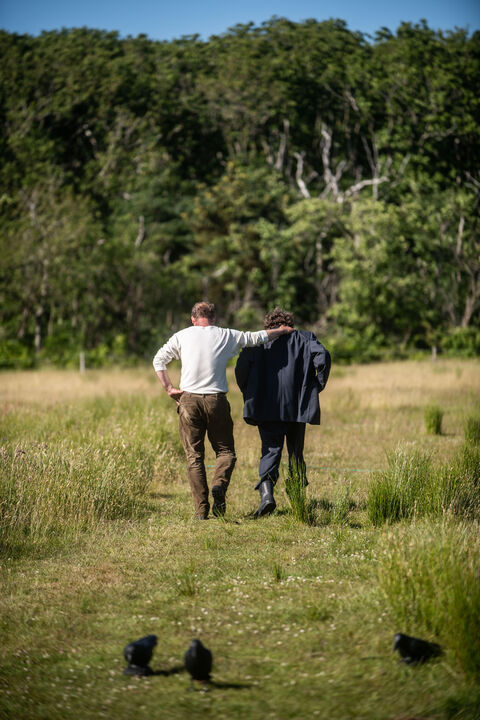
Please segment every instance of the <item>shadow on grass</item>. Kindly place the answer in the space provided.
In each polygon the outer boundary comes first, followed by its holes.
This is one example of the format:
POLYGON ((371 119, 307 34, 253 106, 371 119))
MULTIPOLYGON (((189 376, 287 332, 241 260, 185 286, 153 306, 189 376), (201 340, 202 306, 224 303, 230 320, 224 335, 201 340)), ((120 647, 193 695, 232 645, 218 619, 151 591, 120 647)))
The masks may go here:
POLYGON ((365 526, 353 515, 366 509, 367 504, 353 500, 346 491, 345 496, 332 500, 326 497, 304 497, 300 514, 297 509, 297 515, 292 507, 276 508, 270 515, 257 517, 255 509, 242 516, 242 521, 266 521, 270 517, 296 517, 302 523, 315 527, 322 527, 330 525, 341 525, 355 529, 359 529, 365 526))
MULTIPOLYGON (((337 505, 336 503, 332 501, 325 497, 319 498, 312 498, 309 502, 312 509, 320 509, 329 511, 333 511, 337 505)), ((362 505, 349 498, 346 498, 346 509, 352 511, 362 509, 362 505)))
POLYGON ((256 514, 256 510, 253 510, 246 515, 242 516, 244 520, 250 520, 259 521, 266 520, 270 517, 274 517, 291 515, 291 510, 287 509, 279 509, 277 508, 270 514, 258 517, 256 514))
POLYGON ((236 683, 238 682, 230 683, 218 681, 210 681, 210 686, 214 688, 223 689, 230 689, 237 690, 248 689, 252 687, 252 685, 248 683, 236 683))
POLYGON ((174 675, 185 672, 185 667, 182 665, 181 665, 165 670, 153 670, 151 676, 161 676, 166 677, 174 675))
MULTIPOLYGON (((248 683, 232 682, 226 682, 211 680, 207 685, 212 688, 237 690, 248 689, 252 687, 252 685, 248 683)), ((177 675, 181 673, 186 673, 186 669, 184 665, 178 665, 169 669, 161 670, 153 670, 149 677, 157 676, 166 677, 177 675)))
MULTIPOLYGON (((357 504, 353 502, 345 509, 339 512, 334 503, 324 499, 318 499, 314 498, 309 500, 306 508, 306 519, 301 521, 312 527, 322 527, 330 525, 343 525, 355 529, 361 529, 365 524, 348 517, 350 512, 361 509, 357 504)), ((293 517, 294 513, 291 508, 277 509, 270 515, 258 518, 255 510, 243 516, 242 520, 251 521, 266 521, 270 517, 293 517)))

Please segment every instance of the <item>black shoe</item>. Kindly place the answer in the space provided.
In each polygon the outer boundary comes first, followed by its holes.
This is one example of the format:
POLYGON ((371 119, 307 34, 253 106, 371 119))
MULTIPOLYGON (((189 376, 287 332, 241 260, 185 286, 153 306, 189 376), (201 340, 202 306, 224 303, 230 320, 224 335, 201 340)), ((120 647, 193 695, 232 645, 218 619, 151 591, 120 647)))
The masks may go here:
POLYGON ((260 504, 255 514, 255 517, 260 517, 271 514, 276 509, 276 503, 273 494, 273 481, 265 480, 259 485, 260 500, 260 504))
POLYGON ((219 517, 224 517, 226 510, 226 503, 225 492, 222 486, 213 486, 212 489, 213 503, 212 512, 214 516, 219 517))

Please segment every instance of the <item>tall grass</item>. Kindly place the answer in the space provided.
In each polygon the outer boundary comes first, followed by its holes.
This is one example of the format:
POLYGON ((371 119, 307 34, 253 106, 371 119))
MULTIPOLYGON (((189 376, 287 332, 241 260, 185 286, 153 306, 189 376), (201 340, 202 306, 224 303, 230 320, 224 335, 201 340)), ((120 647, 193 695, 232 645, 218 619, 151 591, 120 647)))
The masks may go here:
POLYGON ((391 534, 385 555, 379 566, 379 582, 400 631, 415 635, 438 639, 445 649, 447 661, 457 661, 467 676, 474 678, 480 676, 480 545, 478 524, 464 524, 445 519, 434 524, 428 521, 402 528, 391 534))
POLYGON ((376 526, 414 517, 430 516, 440 516, 446 512, 470 518, 480 518, 480 450, 467 443, 460 450, 450 464, 434 466, 431 456, 418 450, 410 451, 400 448, 388 457, 388 468, 384 471, 374 474, 368 492, 367 510, 370 521, 376 526))
POLYGON ((290 502, 292 514, 296 520, 309 525, 322 526, 333 524, 338 525, 346 525, 353 504, 350 494, 350 486, 340 487, 332 501, 325 498, 307 498, 306 466, 293 462, 289 465, 289 470, 285 482, 286 493, 290 502))
POLYGON ((440 435, 442 433, 442 429, 443 411, 436 405, 428 405, 424 410, 424 418, 426 430, 428 434, 440 435))
POLYGON ((464 425, 465 440, 472 444, 480 444, 480 411, 477 412, 466 417, 464 425))
POLYGON ((311 505, 307 498, 306 485, 306 471, 305 464, 293 460, 289 465, 289 470, 285 482, 286 493, 291 505, 293 516, 298 520, 305 523, 311 523, 311 505))
POLYGON ((451 463, 440 468, 438 472, 438 488, 437 513, 447 508, 454 515, 472 519, 480 519, 480 446, 476 446, 467 442, 459 450, 451 463))
POLYGON ((432 462, 429 456, 418 451, 409 452, 401 447, 388 456, 388 470, 374 474, 369 490, 367 508, 369 518, 374 525, 380 525, 387 521, 394 522, 404 518, 409 518, 413 516, 418 507, 419 501, 428 493, 432 476, 432 462))
POLYGON ((82 448, 54 447, 28 444, 21 447, 2 449, 0 456, 0 538, 2 542, 14 541, 19 542, 22 538, 37 541, 49 535, 69 533, 92 527, 101 519, 108 520, 133 516, 145 502, 146 491, 152 478, 153 457, 146 454, 143 448, 108 443, 101 446, 90 445, 82 448))
POLYGON ((101 521, 137 516, 148 507, 148 489, 156 470, 155 462, 164 455, 163 469, 168 471, 168 456, 176 453, 175 437, 168 427, 158 428, 158 409, 147 402, 132 398, 119 401, 111 396, 81 403, 58 411, 51 410, 46 419, 42 411, 33 409, 24 414, 23 441, 19 442, 19 417, 13 412, 3 420, 2 437, 4 443, 0 449, 0 542, 7 545, 33 544, 93 528, 101 521))

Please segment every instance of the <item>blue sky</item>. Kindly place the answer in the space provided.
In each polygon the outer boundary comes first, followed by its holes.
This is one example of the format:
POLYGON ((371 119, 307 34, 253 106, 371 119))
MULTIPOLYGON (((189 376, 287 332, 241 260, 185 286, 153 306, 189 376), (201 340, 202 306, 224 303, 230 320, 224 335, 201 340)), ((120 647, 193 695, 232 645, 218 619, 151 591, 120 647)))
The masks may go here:
POLYGON ((394 32, 402 20, 416 23, 424 17, 431 28, 443 30, 466 27, 472 32, 480 29, 480 0, 405 0, 398 2, 391 0, 283 0, 245 0, 235 3, 224 0, 117 0, 0 0, 0 28, 13 32, 38 35, 41 31, 84 26, 107 30, 117 30, 121 36, 144 34, 155 40, 165 40, 196 33, 205 39, 215 34, 220 34, 235 24, 252 21, 259 24, 275 15, 297 21, 313 18, 320 20, 340 18, 346 21, 349 29, 371 34, 384 25, 394 32))

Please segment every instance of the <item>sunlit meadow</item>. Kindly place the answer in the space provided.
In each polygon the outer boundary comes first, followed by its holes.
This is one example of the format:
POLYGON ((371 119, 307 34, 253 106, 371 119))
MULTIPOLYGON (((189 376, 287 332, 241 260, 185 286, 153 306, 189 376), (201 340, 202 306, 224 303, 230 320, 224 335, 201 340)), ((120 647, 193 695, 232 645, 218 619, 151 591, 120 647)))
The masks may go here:
MULTIPOLYGON (((285 491, 286 466, 276 490, 277 512, 271 517, 253 521, 259 442, 256 429, 242 422, 242 400, 230 369, 229 382, 238 458, 229 493, 226 518, 195 522, 173 402, 165 395, 151 368, 76 372, 49 370, 0 374, 1 440, 1 617, 0 718, 48 719, 253 718, 316 718, 382 720, 406 718, 479 720, 480 706, 478 638, 480 634, 480 553, 477 498, 480 401, 480 362, 472 360, 437 360, 335 368, 321 397, 322 426, 307 428, 306 455, 309 486, 300 512, 294 512, 285 491), (194 636, 214 652, 213 682, 209 692, 190 691, 182 656, 194 636), (404 666, 391 649, 398 630, 440 643, 446 652, 439 660, 417 667, 404 666), (159 673, 146 679, 124 676, 123 646, 151 632, 159 638, 151 665, 159 673), (433 433, 426 427, 425 410, 433 406, 442 413, 441 430, 433 433), (392 514, 399 496, 405 513, 392 514), (455 489, 468 488, 468 503, 455 489)), ((214 457, 209 449, 206 461, 211 474, 214 457)))

